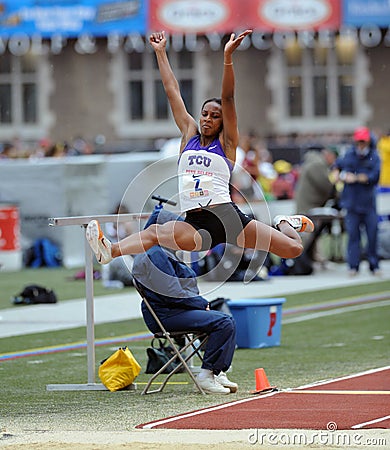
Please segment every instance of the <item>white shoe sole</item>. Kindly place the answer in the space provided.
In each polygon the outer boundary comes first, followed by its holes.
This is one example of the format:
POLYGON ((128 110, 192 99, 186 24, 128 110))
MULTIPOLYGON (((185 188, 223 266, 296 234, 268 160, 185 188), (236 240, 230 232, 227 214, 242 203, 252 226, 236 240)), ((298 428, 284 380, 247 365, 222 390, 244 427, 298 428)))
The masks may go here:
POLYGON ((218 378, 218 376, 217 375, 216 380, 217 382, 224 387, 229 389, 231 393, 236 393, 238 389, 238 384, 230 381, 230 380, 227 379, 226 382, 224 382, 218 378))
POLYGON ((86 238, 91 248, 95 254, 98 254, 99 249, 98 245, 99 231, 99 227, 96 221, 94 220, 90 222, 89 222, 86 229, 86 238))
POLYGON ((289 223, 291 227, 295 229, 299 233, 306 232, 310 233, 314 231, 314 225, 312 221, 307 217, 303 215, 297 215, 287 216, 279 215, 274 217, 273 224, 278 230, 280 222, 285 221, 289 223))
POLYGON ((234 385, 223 385, 224 387, 229 389, 231 393, 236 393, 238 389, 238 386, 236 385, 232 386, 234 385))
POLYGON ((202 387, 202 389, 206 394, 217 395, 226 395, 231 393, 230 389, 226 388, 225 387, 224 391, 220 390, 206 389, 202 387))
POLYGON ((108 264, 112 260, 111 253, 111 244, 109 240, 102 234, 99 224, 96 220, 92 220, 87 226, 86 233, 86 238, 90 246, 96 257, 97 261, 101 264, 108 264))
MULTIPOLYGON (((197 381, 199 385, 206 394, 213 394, 226 395, 231 393, 230 389, 224 387, 218 383, 215 383, 215 385, 208 385, 207 387, 208 382, 205 386, 203 386, 201 381, 197 380, 197 381)), ((199 392, 196 386, 194 384, 194 391, 199 392)))

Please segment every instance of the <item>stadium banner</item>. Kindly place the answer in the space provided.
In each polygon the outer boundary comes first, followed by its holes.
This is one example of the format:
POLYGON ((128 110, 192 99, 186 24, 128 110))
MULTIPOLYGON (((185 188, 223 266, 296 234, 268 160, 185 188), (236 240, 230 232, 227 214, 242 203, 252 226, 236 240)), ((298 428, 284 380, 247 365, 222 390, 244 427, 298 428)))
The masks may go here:
POLYGON ((384 28, 388 28, 390 24, 390 0, 343 0, 343 22, 344 24, 358 27, 374 25, 384 28))
POLYGON ((219 33, 226 34, 238 29, 244 30, 252 26, 248 23, 247 7, 255 0, 243 0, 239 1, 229 0, 150 0, 150 5, 149 26, 152 31, 163 30, 170 34, 196 34, 219 33))
POLYGON ((339 30, 341 19, 340 0, 254 0, 249 3, 248 17, 254 25, 250 25, 256 29, 266 30, 270 32, 277 31, 300 31, 307 30, 311 31, 326 30, 339 30))
POLYGON ((21 0, 0 0, 0 37, 5 38, 17 35, 38 36, 49 39, 53 36, 60 36, 64 38, 75 38, 81 35, 104 36, 111 34, 126 35, 133 32, 145 35, 148 13, 147 9, 148 1, 140 0, 75 0, 71 2, 67 0, 21 0))

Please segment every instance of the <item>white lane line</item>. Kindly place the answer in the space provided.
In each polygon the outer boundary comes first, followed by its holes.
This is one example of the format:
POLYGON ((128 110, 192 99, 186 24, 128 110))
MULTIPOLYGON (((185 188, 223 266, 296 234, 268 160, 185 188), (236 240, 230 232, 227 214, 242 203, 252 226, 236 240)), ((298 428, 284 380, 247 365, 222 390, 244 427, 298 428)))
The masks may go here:
POLYGON ((235 401, 203 409, 182 414, 177 416, 171 417, 145 424, 140 428, 144 429, 150 429, 160 425, 199 415, 231 407, 239 404, 246 403, 256 400, 260 398, 266 398, 280 393, 280 391, 276 391, 268 394, 264 394, 260 396, 256 396, 235 401))
POLYGON ((346 307, 333 309, 332 310, 322 311, 293 318, 282 319, 282 324, 284 325, 293 323, 297 323, 322 317, 331 316, 344 313, 363 310, 379 307, 390 306, 390 300, 386 300, 388 301, 383 301, 370 303, 362 305, 354 305, 346 307))
POLYGON ((354 374, 328 380, 324 380, 297 387, 297 388, 294 389, 306 389, 312 387, 320 386, 325 384, 329 384, 340 381, 352 379, 358 377, 375 373, 382 371, 390 370, 390 366, 384 366, 384 367, 372 369, 354 374))
POLYGON ((332 394, 339 395, 390 395, 390 391, 381 390, 379 391, 345 390, 334 390, 304 389, 293 389, 291 390, 286 390, 281 392, 292 394, 317 394, 334 395, 332 394))
POLYGON ((364 426, 373 424, 377 423, 390 419, 390 415, 386 416, 376 419, 366 422, 354 425, 350 428, 355 429, 363 428, 364 426))

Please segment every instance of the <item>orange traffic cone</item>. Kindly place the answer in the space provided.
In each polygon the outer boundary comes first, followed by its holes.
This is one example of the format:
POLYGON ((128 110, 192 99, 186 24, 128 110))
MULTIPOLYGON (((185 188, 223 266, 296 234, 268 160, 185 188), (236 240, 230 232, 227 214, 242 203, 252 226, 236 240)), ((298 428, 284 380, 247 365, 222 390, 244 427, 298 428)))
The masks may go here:
POLYGON ((269 382, 265 373, 265 370, 262 368, 257 368, 259 369, 255 369, 255 374, 256 388, 255 390, 250 392, 252 394, 257 394, 271 392, 278 390, 276 386, 271 386, 269 382))

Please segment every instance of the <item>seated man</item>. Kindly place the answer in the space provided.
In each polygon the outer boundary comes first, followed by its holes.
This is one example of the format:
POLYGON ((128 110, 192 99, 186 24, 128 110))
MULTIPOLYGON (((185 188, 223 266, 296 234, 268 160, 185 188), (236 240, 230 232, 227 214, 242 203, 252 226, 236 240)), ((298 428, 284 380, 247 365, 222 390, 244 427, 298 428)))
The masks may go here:
MULTIPOLYGON (((154 246, 145 253, 137 255, 134 259, 133 268, 133 276, 142 287, 154 311, 168 331, 184 331, 188 330, 204 332, 210 336, 205 346, 204 354, 201 370, 197 377, 198 383, 206 394, 227 394, 237 391, 238 385, 227 378, 226 373, 231 364, 236 345, 236 331, 234 319, 229 315, 218 311, 210 310, 209 302, 199 294, 196 277, 194 271, 178 260, 173 251, 159 246, 154 246)), ((154 212, 150 217, 146 227, 153 223, 162 223, 168 220, 172 220, 172 213, 163 209, 154 212)), ((146 306, 142 303, 142 313, 146 324, 152 333, 161 331, 146 306)))

